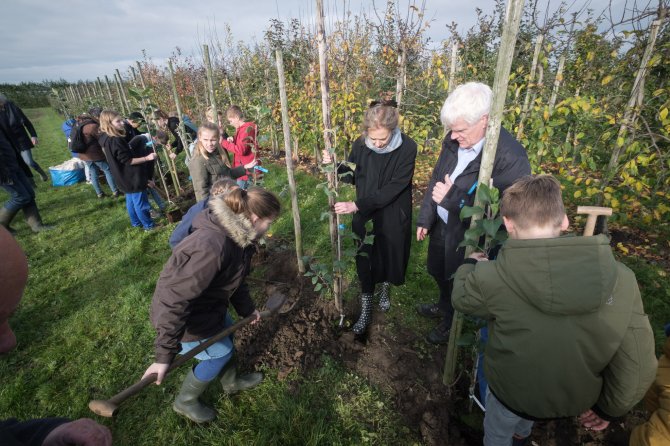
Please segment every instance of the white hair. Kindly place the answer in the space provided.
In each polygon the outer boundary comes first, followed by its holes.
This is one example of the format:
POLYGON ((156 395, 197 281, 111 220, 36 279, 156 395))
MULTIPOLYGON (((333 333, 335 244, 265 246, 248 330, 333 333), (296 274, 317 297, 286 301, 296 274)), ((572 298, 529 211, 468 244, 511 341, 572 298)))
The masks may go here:
POLYGON ((458 86, 447 98, 442 107, 440 117, 445 129, 449 129, 455 121, 462 119, 469 125, 475 124, 482 116, 487 115, 490 111, 492 100, 492 91, 490 87, 485 84, 477 82, 471 82, 458 86))

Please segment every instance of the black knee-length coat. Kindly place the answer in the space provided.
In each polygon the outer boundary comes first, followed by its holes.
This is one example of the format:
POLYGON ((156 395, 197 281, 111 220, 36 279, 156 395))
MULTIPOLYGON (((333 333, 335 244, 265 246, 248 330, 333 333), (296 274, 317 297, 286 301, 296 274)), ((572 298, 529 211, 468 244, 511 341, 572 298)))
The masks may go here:
MULTIPOLYGON (((357 270, 359 277, 371 274, 373 283, 390 282, 395 285, 403 285, 410 252, 412 229, 412 181, 417 151, 417 144, 406 135, 402 134, 402 145, 388 154, 378 154, 365 145, 365 138, 361 137, 354 142, 348 162, 356 164, 353 174, 341 177, 342 181, 355 184, 356 190, 356 204, 358 211, 353 215, 352 229, 363 241, 367 234, 374 234, 373 245, 362 245, 358 251, 368 254, 357 256, 357 270), (371 230, 366 232, 366 224, 372 221, 371 230)), ((338 174, 351 170, 343 164, 338 170, 338 174)))

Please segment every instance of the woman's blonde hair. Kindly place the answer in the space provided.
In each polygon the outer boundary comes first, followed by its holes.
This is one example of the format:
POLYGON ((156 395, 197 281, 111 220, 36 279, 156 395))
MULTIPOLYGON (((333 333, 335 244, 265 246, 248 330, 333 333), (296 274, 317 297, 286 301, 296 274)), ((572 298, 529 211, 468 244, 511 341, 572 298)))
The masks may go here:
POLYGON ((208 122, 203 124, 199 127, 197 132, 198 140, 196 144, 196 156, 199 155, 205 158, 205 159, 209 159, 210 155, 214 155, 215 154, 219 156, 227 163, 227 157, 223 151, 220 145, 219 141, 220 137, 220 133, 218 125, 208 122), (215 153, 209 153, 204 147, 201 142, 201 136, 203 131, 209 131, 214 133, 217 140, 215 153))
POLYGON ((110 136, 121 137, 125 137, 125 129, 118 129, 113 126, 112 121, 121 116, 119 113, 113 110, 104 110, 100 113, 99 122, 99 128, 100 132, 104 133, 110 136))
POLYGON ((281 205, 279 200, 275 194, 260 187, 252 187, 248 190, 240 189, 231 190, 222 197, 227 206, 236 214, 242 214, 251 220, 251 213, 262 219, 267 219, 274 220, 279 216, 281 209, 281 205))

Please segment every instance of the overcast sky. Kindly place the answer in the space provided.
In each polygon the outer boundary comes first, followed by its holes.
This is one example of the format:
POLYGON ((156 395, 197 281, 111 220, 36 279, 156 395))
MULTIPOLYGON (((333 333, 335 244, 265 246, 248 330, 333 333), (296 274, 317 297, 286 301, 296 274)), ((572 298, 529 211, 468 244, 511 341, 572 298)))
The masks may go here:
MULTIPOLYGON (((215 28, 222 39, 224 23, 230 26, 235 41, 251 42, 254 38, 260 42, 271 18, 278 18, 284 21, 294 17, 313 24, 315 0, 191 0, 7 0, 2 3, 0 19, 0 83, 65 79, 71 81, 113 74, 115 67, 123 72, 137 60, 142 60, 142 49, 157 62, 161 63, 179 46, 186 55, 195 53, 201 39, 215 28)), ((446 25, 452 22, 458 23, 458 30, 464 32, 476 22, 476 7, 489 14, 493 12, 494 0, 426 0, 426 19, 433 19, 427 34, 436 42, 449 37, 446 25)), ((324 0, 328 23, 342 13, 344 0, 324 0)), ((352 13, 371 12, 372 0, 346 0, 352 13)), ((606 0, 576 0, 576 3, 602 3, 606 0)), ((385 0, 376 0, 375 4, 380 8, 385 4, 385 0)), ((401 4, 406 5, 412 0, 400 0, 401 4)))

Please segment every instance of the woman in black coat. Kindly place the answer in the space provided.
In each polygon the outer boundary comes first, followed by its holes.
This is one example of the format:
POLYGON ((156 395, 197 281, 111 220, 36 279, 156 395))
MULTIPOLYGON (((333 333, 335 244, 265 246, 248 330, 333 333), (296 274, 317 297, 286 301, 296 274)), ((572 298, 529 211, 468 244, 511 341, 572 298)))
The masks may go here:
MULTIPOLYGON (((417 146, 413 140, 402 133, 398 127, 399 114, 394 101, 375 102, 365 112, 363 124, 364 134, 354 142, 348 161, 355 164, 353 175, 342 175, 342 181, 353 183, 356 188, 356 200, 352 202, 337 202, 334 211, 339 214, 353 213, 352 230, 360 239, 356 265, 361 288, 361 314, 353 328, 354 334, 363 335, 370 321, 376 284, 380 284, 380 310, 387 311, 390 307, 389 290, 390 284, 403 285, 405 278, 405 273, 409 258, 411 241, 412 197, 412 184, 417 146), (371 243, 363 243, 367 235, 375 236, 371 243), (366 230, 366 224, 372 228, 366 230)), ((344 164, 339 166, 338 173, 353 172, 344 164)), ((331 162, 331 155, 324 151, 323 163, 331 162)))

